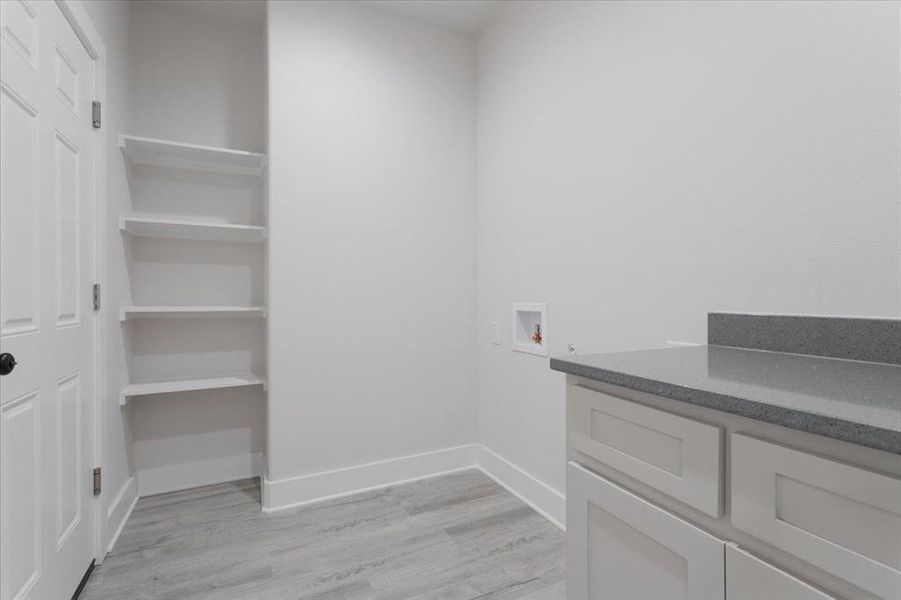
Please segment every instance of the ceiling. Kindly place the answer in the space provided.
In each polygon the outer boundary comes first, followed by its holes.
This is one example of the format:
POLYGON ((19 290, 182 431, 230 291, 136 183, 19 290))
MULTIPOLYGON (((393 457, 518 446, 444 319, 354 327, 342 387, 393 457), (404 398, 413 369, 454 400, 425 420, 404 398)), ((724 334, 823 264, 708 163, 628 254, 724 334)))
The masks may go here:
MULTIPOLYGON (((467 34, 476 34, 488 24, 501 4, 501 0, 351 0, 430 24, 458 31, 467 34)), ((205 19, 211 19, 236 25, 262 26, 265 21, 266 0, 149 0, 154 3, 169 6, 205 19)))
POLYGON ((475 34, 481 31, 490 21, 501 4, 500 0, 358 0, 362 3, 416 19, 420 21, 470 34, 475 34))
POLYGON ((265 23, 266 15, 266 0, 223 0, 219 1, 201 0, 148 0, 153 3, 175 9, 206 20, 211 20, 233 25, 260 27, 265 23))

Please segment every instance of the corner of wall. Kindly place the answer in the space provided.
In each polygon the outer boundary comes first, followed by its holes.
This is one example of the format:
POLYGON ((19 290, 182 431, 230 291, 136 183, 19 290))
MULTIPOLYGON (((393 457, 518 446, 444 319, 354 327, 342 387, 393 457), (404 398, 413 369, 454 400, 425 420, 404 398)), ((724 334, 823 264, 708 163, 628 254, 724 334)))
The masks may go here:
POLYGON ((478 445, 477 466, 481 471, 528 505, 541 515, 560 529, 565 531, 566 512, 565 507, 565 496, 540 480, 483 445, 478 445))
POLYGON ((559 528, 565 531, 565 496, 488 448, 479 444, 470 444, 365 464, 278 480, 271 480, 265 474, 262 479, 262 503, 264 512, 272 512, 339 498, 387 487, 440 476, 467 469, 477 468, 559 528))
POLYGON ((107 510, 105 516, 104 530, 105 537, 103 546, 105 554, 111 553, 127 522, 138 500, 137 485, 136 478, 132 476, 125 481, 107 510))
POLYGON ((264 471, 264 456, 262 452, 253 453, 138 469, 136 476, 140 497, 152 495, 245 479, 261 476, 264 471))

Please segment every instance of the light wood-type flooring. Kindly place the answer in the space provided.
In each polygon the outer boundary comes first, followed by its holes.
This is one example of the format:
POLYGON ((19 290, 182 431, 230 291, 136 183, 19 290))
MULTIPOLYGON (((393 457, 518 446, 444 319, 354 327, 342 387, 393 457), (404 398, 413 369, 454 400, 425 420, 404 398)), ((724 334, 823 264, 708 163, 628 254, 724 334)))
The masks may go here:
POLYGON ((564 533, 478 470, 469 470, 311 505, 266 514, 260 511, 260 489, 254 479, 141 498, 113 551, 93 573, 80 600, 255 600, 345 599, 564 600, 564 533))

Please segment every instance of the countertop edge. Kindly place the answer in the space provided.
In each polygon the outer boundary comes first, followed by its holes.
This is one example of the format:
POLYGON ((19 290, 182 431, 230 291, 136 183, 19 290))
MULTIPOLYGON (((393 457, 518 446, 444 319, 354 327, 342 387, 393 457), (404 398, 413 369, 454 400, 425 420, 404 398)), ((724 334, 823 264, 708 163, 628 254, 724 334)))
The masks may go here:
POLYGON ((682 386, 655 379, 573 363, 561 358, 550 358, 550 368, 556 371, 663 397, 674 400, 781 426, 895 454, 901 455, 901 432, 809 412, 792 409, 693 387, 682 386))

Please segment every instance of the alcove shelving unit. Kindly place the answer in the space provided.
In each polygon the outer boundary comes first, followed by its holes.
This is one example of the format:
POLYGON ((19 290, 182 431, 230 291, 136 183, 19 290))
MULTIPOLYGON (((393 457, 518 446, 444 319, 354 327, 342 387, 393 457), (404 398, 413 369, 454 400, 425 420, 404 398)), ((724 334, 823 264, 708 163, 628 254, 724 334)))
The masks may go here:
MULTIPOLYGON (((130 167, 138 165, 229 175, 265 177, 266 156, 258 153, 127 135, 121 135, 119 143, 120 148, 130 167)), ((151 214, 136 214, 121 217, 119 225, 122 234, 136 238, 251 244, 265 244, 267 231, 265 225, 238 224, 215 219, 151 214)), ((249 372, 144 381, 127 382, 120 391, 120 405, 125 406, 131 397, 253 386, 260 386, 266 391, 266 377, 250 372, 249 372)), ((264 305, 136 305, 119 306, 119 320, 124 324, 133 320, 214 318, 225 320, 236 318, 259 318, 264 324, 267 312, 264 305)))

